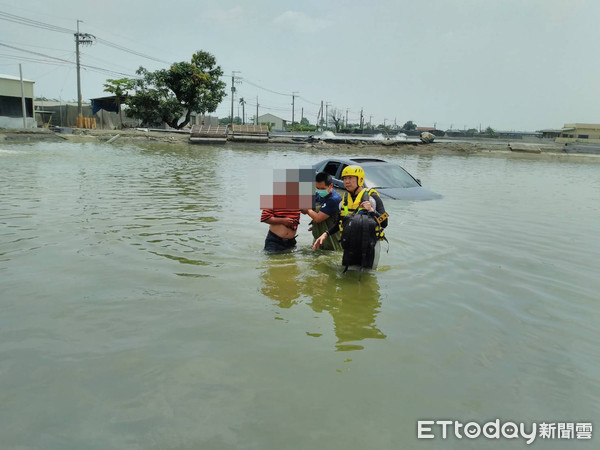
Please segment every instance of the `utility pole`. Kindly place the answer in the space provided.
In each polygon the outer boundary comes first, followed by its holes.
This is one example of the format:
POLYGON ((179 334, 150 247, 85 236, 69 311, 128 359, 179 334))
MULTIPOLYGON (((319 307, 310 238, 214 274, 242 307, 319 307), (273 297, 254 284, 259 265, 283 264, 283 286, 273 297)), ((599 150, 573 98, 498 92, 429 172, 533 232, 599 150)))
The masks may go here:
POLYGON ((292 95, 292 123, 291 130, 293 133, 294 129, 294 124, 295 106, 295 96, 299 93, 297 92, 293 92, 292 95))
POLYGON ((370 116, 369 123, 369 128, 372 128, 372 117, 374 116, 370 115, 369 118, 370 116))
POLYGON ((256 108, 255 125, 259 125, 258 118, 258 110, 259 106, 258 95, 256 98, 256 108))
POLYGON ((364 128, 364 120, 363 113, 363 109, 361 106, 360 120, 360 124, 361 134, 363 134, 364 128))
POLYGON ((234 101, 235 85, 234 87, 235 81, 235 73, 241 73, 238 71, 232 71, 231 98, 231 116, 230 125, 231 129, 233 126, 234 116, 233 118, 234 112, 234 101))
POLYGON ((348 114, 349 110, 347 107, 346 112, 346 118, 345 123, 347 129, 348 127, 348 114))
POLYGON ((76 50, 76 60, 77 82, 78 108, 78 116, 82 117, 82 96, 81 89, 80 66, 80 52, 79 45, 91 45, 96 37, 92 35, 87 33, 79 33, 79 23, 84 21, 77 20, 77 33, 75 34, 76 50))
POLYGON ((301 121, 299 122, 302 122, 304 117, 303 112, 303 108, 302 106, 301 113, 301 121))
POLYGON ((328 123, 329 119, 328 110, 328 106, 331 104, 327 102, 326 101, 325 107, 326 105, 325 114, 326 129, 330 128, 329 127, 328 123))
POLYGON ((26 105, 25 100, 24 85, 22 71, 22 66, 20 63, 19 65, 20 76, 21 94, 22 113, 23 117, 23 128, 27 128, 26 121, 26 105))
MULTIPOLYGON (((321 101, 321 104, 319 112, 317 118, 317 129, 319 125, 319 117, 320 117, 322 121, 323 115, 323 101, 321 101)), ((322 129, 322 125, 321 127, 321 131, 323 131, 322 129)))

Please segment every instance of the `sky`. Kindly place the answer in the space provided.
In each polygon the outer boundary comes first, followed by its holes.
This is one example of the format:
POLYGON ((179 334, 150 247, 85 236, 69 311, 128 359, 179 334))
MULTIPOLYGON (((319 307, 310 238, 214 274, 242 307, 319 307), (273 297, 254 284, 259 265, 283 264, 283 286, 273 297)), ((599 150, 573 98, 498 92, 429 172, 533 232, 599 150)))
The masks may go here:
POLYGON ((258 97, 259 115, 269 113, 291 120, 293 95, 296 122, 303 115, 314 124, 322 102, 348 116, 349 123, 359 123, 361 108, 367 123, 400 125, 410 120, 419 126, 435 126, 439 129, 485 129, 530 131, 561 127, 567 123, 600 123, 600 59, 596 48, 600 38, 600 1, 594 0, 379 0, 229 1, 180 0, 176 2, 106 0, 99 2, 62 0, 44 1, 0 0, 0 74, 18 76, 21 63, 24 78, 35 81, 35 95, 67 101, 77 99, 74 36, 79 19, 80 32, 95 35, 96 43, 81 48, 81 64, 89 66, 81 70, 82 95, 84 100, 108 95, 102 85, 110 78, 133 77, 140 65, 151 71, 167 68, 171 62, 188 61, 198 49, 213 54, 225 74, 228 95, 213 115, 229 117, 231 106, 231 73, 237 71, 234 115, 242 115, 239 98, 246 99, 245 116, 254 116, 258 97), (59 32, 14 22, 15 16, 61 28, 59 32))

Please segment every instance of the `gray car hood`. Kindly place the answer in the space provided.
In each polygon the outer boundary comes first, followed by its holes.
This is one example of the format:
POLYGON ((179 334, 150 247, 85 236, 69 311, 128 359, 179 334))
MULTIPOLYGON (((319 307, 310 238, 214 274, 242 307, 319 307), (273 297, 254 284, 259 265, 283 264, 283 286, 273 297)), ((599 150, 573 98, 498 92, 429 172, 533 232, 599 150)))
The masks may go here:
POLYGON ((376 188, 377 191, 383 199, 387 198, 399 200, 430 200, 442 198, 442 195, 439 194, 419 186, 418 187, 402 188, 376 188))

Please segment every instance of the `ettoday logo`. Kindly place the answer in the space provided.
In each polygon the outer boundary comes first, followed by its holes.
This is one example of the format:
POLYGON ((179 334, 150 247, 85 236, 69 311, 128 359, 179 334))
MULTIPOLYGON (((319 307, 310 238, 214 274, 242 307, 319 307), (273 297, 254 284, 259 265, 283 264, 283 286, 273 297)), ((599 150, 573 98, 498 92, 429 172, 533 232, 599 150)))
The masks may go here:
POLYGON ((529 425, 507 421, 503 423, 499 419, 485 423, 481 425, 477 422, 473 421, 465 423, 453 420, 418 420, 417 425, 417 439, 433 439, 439 437, 446 439, 451 433, 458 439, 474 439, 482 436, 489 439, 524 439, 528 445, 534 442, 537 437, 544 439, 571 439, 575 438, 588 440, 592 438, 592 422, 578 423, 549 423, 545 422, 539 423, 534 422, 529 425))

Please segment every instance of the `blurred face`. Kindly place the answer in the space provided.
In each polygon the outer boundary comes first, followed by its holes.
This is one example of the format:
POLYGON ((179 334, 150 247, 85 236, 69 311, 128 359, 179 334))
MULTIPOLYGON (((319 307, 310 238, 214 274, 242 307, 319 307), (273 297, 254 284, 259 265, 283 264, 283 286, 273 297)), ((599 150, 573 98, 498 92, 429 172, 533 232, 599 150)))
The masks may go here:
POLYGON ((358 177, 354 176, 346 176, 341 178, 344 184, 344 188, 349 191, 353 191, 357 189, 358 185, 358 177))

